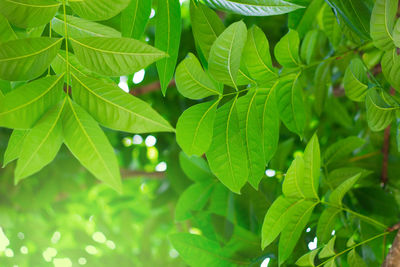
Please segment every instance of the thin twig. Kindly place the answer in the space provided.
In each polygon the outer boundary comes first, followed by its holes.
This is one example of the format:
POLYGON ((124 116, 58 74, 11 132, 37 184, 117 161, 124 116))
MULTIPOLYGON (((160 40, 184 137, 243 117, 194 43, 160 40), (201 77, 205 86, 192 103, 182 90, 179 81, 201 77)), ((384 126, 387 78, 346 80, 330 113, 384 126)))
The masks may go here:
MULTIPOLYGON (((160 90, 161 88, 159 81, 155 81, 155 82, 150 83, 140 87, 131 88, 129 93, 135 96, 141 95, 149 93, 160 90)), ((168 87, 175 87, 176 85, 174 78, 169 84, 168 87)))

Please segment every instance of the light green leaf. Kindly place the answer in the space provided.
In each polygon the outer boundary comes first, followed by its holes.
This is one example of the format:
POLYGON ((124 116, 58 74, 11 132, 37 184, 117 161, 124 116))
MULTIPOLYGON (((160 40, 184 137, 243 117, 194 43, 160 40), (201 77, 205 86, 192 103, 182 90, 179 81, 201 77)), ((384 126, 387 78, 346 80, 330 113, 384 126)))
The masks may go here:
POLYGON ((397 53, 397 48, 393 48, 392 50, 386 51, 381 60, 382 71, 386 79, 395 89, 399 91, 400 89, 400 75, 398 75, 400 72, 400 57, 397 53))
POLYGON ((14 40, 0 44, 0 79, 15 81, 20 80, 29 80, 35 78, 43 73, 48 67, 60 48, 62 39, 45 37, 38 38, 34 38, 14 40))
POLYGON ((360 177, 361 175, 361 173, 359 173, 354 176, 348 179, 340 185, 330 194, 329 198, 329 202, 338 206, 339 208, 342 204, 342 200, 345 194, 350 190, 360 177))
POLYGON ((305 254, 298 259, 295 264, 299 266, 315 266, 315 265, 314 261, 316 256, 319 251, 319 249, 315 249, 305 254))
POLYGON ((189 53, 187 58, 184 59, 178 66, 176 72, 175 79, 177 88, 180 93, 187 98, 194 99, 201 99, 211 95, 222 95, 222 88, 219 88, 203 70, 201 65, 197 58, 191 53, 189 53))
POLYGON ((72 93, 74 99, 80 106, 84 108, 101 124, 107 127, 115 130, 136 133, 159 132, 172 132, 174 130, 166 120, 154 110, 151 107, 148 103, 123 91, 113 83, 108 82, 89 77, 79 76, 72 74, 72 84, 73 88, 72 93))
POLYGON ((316 132, 308 143, 304 152, 304 176, 303 185, 304 191, 303 189, 304 195, 308 198, 314 198, 318 199, 318 195, 319 181, 321 162, 320 157, 320 150, 318 138, 316 132))
POLYGON ((240 189, 244 186, 248 178, 248 168, 246 150, 240 132, 239 120, 236 107, 237 97, 236 97, 218 109, 214 125, 214 136, 210 148, 206 153, 209 164, 212 171, 222 183, 235 193, 240 193, 240 189))
POLYGON ((332 47, 337 47, 340 43, 342 36, 341 28, 335 15, 333 11, 329 6, 329 5, 325 4, 323 8, 322 22, 323 30, 325 31, 326 35, 330 41, 330 43, 334 46, 332 47))
POLYGON ((196 42, 200 48, 206 59, 208 59, 212 45, 217 38, 225 29, 224 25, 216 13, 212 10, 206 6, 200 3, 195 4, 191 0, 190 7, 190 13, 193 35, 196 42))
POLYGON ((393 34, 392 34, 396 17, 398 6, 398 0, 376 0, 372 13, 370 23, 370 28, 371 36, 375 46, 382 50, 388 50, 394 48, 393 38, 393 34))
POLYGON ((367 264, 366 264, 361 256, 359 256, 355 249, 353 249, 348 253, 347 257, 347 261, 350 267, 367 267, 367 264))
POLYGON ((332 259, 328 261, 328 262, 324 264, 324 267, 336 267, 337 266, 335 262, 335 258, 332 258, 332 259))
POLYGON ((326 179, 327 184, 330 188, 334 188, 338 187, 341 183, 355 175, 359 173, 361 173, 361 178, 365 177, 373 173, 372 171, 366 169, 354 167, 346 167, 342 168, 339 168, 334 170, 329 173, 327 178, 326 179))
POLYGON ((292 68, 296 68, 301 64, 299 55, 299 51, 300 41, 298 33, 294 30, 290 30, 285 36, 284 35, 276 45, 274 49, 274 53, 277 60, 283 67, 292 68))
POLYGON ((127 38, 115 38, 93 37, 88 37, 86 38, 78 38, 76 39, 70 38, 76 56, 82 65, 100 74, 108 76, 119 76, 131 74, 144 68, 155 61, 164 57, 166 54, 158 49, 136 40, 127 38))
POLYGON ((279 80, 276 90, 276 96, 278 101, 278 105, 279 115, 286 127, 291 131, 298 134, 301 138, 304 132, 306 120, 306 116, 305 105, 303 99, 302 87, 301 87, 299 79, 300 73, 296 75, 289 75, 279 80))
POLYGON ((236 81, 240 65, 241 56, 247 37, 247 31, 246 26, 243 21, 239 21, 232 24, 220 35, 214 43, 211 48, 209 59, 209 70, 211 74, 217 81, 235 87, 237 86, 236 81))
POLYGON ((329 241, 322 249, 318 256, 320 259, 330 257, 335 255, 336 254, 334 248, 335 243, 336 239, 336 236, 333 236, 329 241))
POLYGON ((64 141, 67 146, 72 153, 81 163, 87 169, 98 179, 106 183, 118 192, 122 192, 122 187, 118 164, 113 148, 102 130, 95 120, 82 108, 72 100, 68 99, 63 111, 62 118, 64 141))
POLYGON ((389 105, 379 94, 375 88, 369 90, 366 96, 367 121, 369 126, 372 131, 380 131, 385 129, 392 121, 394 113, 394 108, 389 105))
POLYGON ((302 157, 296 157, 290 166, 285 176, 284 183, 283 181, 282 191, 285 196, 285 197, 304 198, 305 198, 305 196, 303 192, 304 174, 304 161, 302 157))
POLYGON ((29 130, 13 130, 13 131, 8 142, 7 148, 4 155, 3 164, 3 168, 9 163, 18 158, 20 155, 23 143, 27 134, 28 134, 29 130))
POLYGON ((280 0, 202 0, 211 7, 222 10, 230 12, 247 16, 269 16, 283 14, 291 12, 303 7, 286 1, 280 0))
POLYGON ((49 76, 26 84, 21 86, 7 94, 3 99, 0 99, 0 126, 4 127, 20 129, 26 129, 31 128, 44 113, 52 106, 60 101, 63 83, 63 75, 58 76, 49 76))
POLYGON ((247 41, 244 50, 243 59, 247 69, 252 77, 257 81, 261 82, 265 81, 269 81, 277 77, 276 69, 272 66, 272 62, 269 47, 269 43, 265 35, 261 29, 257 26, 253 26, 248 32, 247 41))
POLYGON ((111 1, 107 0, 69 0, 68 3, 72 10, 81 17, 94 21, 105 20, 109 19, 115 16, 128 6, 131 0, 115 0, 111 1))
POLYGON ((319 203, 310 201, 305 201, 296 205, 296 206, 287 217, 287 221, 286 225, 282 231, 279 242, 279 256, 278 254, 279 266, 286 261, 292 253, 311 216, 314 207, 319 203))
MULTIPOLYGON (((66 15, 66 22, 67 26, 68 36, 73 38, 90 37, 121 37, 121 33, 114 29, 105 25, 90 21, 77 17, 66 15)), ((52 22, 52 29, 61 36, 65 36, 65 25, 63 16, 60 15, 53 18, 51 22, 52 22)))
POLYGON ((30 28, 46 24, 53 18, 61 4, 57 2, 52 0, 0 0, 0 12, 14 25, 23 28, 30 28))
POLYGON ((300 9, 293 12, 289 14, 288 19, 288 28, 296 30, 299 34, 300 38, 303 38, 306 32, 313 28, 315 22, 316 22, 317 18, 316 14, 319 13, 324 2, 323 0, 308 0, 306 1, 294 1, 294 3, 303 4, 304 2, 305 7, 304 9, 300 9))
POLYGON ((192 212, 201 210, 205 206, 208 201, 211 194, 216 181, 208 181, 194 184, 187 188, 180 196, 176 205, 175 210, 175 221, 183 221, 189 219, 193 216, 192 212))
POLYGON ((367 71, 363 63, 360 58, 356 58, 351 61, 349 66, 346 70, 345 75, 343 80, 345 92, 347 97, 354 101, 361 102, 365 101, 365 97, 368 87, 368 82, 367 71))
POLYGON ((329 165, 329 164, 337 161, 342 160, 349 154, 351 153, 358 148, 360 148, 365 142, 364 140, 355 136, 351 136, 344 139, 340 140, 329 146, 324 154, 324 161, 325 165, 329 165))
POLYGON ((396 47, 400 47, 400 19, 397 19, 396 23, 393 30, 393 35, 394 43, 396 47))
POLYGON ((66 99, 49 110, 28 133, 25 138, 17 164, 15 171, 15 184, 16 184, 23 179, 39 171, 53 160, 57 154, 63 142, 62 126, 61 121, 61 116, 66 100, 66 99))
POLYGON ((0 43, 3 43, 8 41, 17 39, 17 37, 14 31, 11 27, 8 21, 4 16, 0 14, 0 43))
POLYGON ((314 103, 315 109, 318 115, 321 115, 324 110, 325 103, 329 87, 329 85, 331 82, 331 62, 327 61, 329 62, 323 62, 319 64, 315 72, 314 81, 314 88, 315 101, 314 103))
POLYGON ((179 0, 164 0, 162 1, 158 1, 156 16, 157 19, 156 24, 155 43, 155 47, 165 52, 170 56, 156 62, 157 70, 158 71, 162 94, 166 94, 167 87, 172 77, 173 77, 178 55, 180 42, 181 30, 181 13, 179 0))
POLYGON ((207 152, 211 144, 213 136, 214 122, 217 108, 219 101, 212 101, 208 102, 195 105, 185 110, 178 120, 176 127, 176 138, 179 145, 187 155, 196 155, 200 156, 206 152, 207 152))
POLYGON ((179 155, 179 162, 181 167, 183 171, 189 179, 193 180, 195 182, 201 182, 208 181, 214 178, 214 177, 209 168, 207 163, 202 157, 194 156, 190 156, 190 157, 182 151, 181 151, 179 155))
POLYGON ((332 231, 335 230, 335 225, 341 210, 337 208, 329 206, 330 207, 325 208, 325 209, 320 216, 318 221, 316 233, 318 240, 319 243, 325 244, 330 239, 332 235, 332 231))
MULTIPOLYGON (((88 76, 97 77, 97 78, 104 77, 92 71, 81 64, 78 60, 75 55, 70 52, 69 51, 68 60, 69 68, 70 72, 76 75, 88 76)), ((64 50, 60 50, 59 52, 54 59, 51 64, 51 66, 55 73, 60 74, 66 72, 66 66, 67 62, 66 57, 66 53, 64 50)))
POLYGON ((261 121, 262 141, 264 149, 265 161, 265 165, 271 160, 275 153, 277 149, 279 140, 279 127, 280 125, 278 109, 277 107, 276 92, 275 90, 278 83, 274 83, 276 84, 270 89, 266 89, 262 88, 258 89, 256 101, 257 101, 257 109, 259 113, 259 117, 261 121))
POLYGON ((149 19, 151 11, 152 0, 142 1, 144 0, 131 0, 127 8, 122 11, 121 16, 121 30, 123 37, 130 37, 136 39, 140 39, 145 31, 146 25, 149 19))
POLYGON ((256 99, 257 95, 257 91, 255 92, 248 92, 247 95, 240 97, 237 102, 237 108, 239 120, 239 123, 247 154, 249 174, 248 179, 249 183, 257 190, 259 183, 264 175, 265 169, 266 163, 265 165, 264 149, 261 141, 263 137, 262 132, 261 125, 261 121, 259 120, 256 99))

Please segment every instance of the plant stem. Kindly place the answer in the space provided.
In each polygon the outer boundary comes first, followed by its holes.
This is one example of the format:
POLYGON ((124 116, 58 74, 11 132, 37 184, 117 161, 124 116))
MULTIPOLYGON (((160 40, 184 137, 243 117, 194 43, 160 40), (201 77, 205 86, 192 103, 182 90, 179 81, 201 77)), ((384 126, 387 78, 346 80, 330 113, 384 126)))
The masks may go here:
POLYGON ((69 95, 70 91, 69 85, 70 79, 69 56, 68 37, 67 23, 66 14, 66 0, 63 0, 63 4, 64 22, 65 39, 66 49, 66 73, 67 81, 66 79, 67 87, 67 95, 69 95))

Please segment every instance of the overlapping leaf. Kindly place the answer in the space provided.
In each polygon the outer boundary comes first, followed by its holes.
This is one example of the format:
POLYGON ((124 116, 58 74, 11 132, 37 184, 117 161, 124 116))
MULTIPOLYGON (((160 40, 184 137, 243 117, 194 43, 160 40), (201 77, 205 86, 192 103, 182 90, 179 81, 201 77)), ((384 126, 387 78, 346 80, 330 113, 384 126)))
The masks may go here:
POLYGON ((94 21, 105 20, 109 19, 115 16, 128 6, 131 0, 116 0, 112 1, 104 0, 71 0, 67 2, 72 9, 72 10, 81 17, 94 21))
POLYGON ((140 39, 144 32, 151 12, 151 7, 152 1, 150 0, 145 1, 139 0, 131 0, 127 8, 124 9, 121 14, 121 32, 124 37, 130 37, 136 39, 140 39))
POLYGON ((372 14, 370 22, 371 37, 374 42, 375 46, 383 50, 388 50, 394 48, 393 37, 393 30, 395 22, 398 5, 398 0, 377 0, 372 11, 372 14))
POLYGON ((297 32, 293 30, 289 30, 289 32, 284 36, 280 40, 276 45, 274 49, 274 53, 277 60, 283 67, 292 68, 298 67, 301 64, 299 55, 299 51, 300 41, 299 36, 297 32))
POLYGON ((367 71, 363 63, 360 58, 356 58, 351 61, 349 66, 346 70, 343 82, 345 91, 347 97, 354 101, 360 102, 364 101, 368 86, 368 78, 366 72, 367 71))

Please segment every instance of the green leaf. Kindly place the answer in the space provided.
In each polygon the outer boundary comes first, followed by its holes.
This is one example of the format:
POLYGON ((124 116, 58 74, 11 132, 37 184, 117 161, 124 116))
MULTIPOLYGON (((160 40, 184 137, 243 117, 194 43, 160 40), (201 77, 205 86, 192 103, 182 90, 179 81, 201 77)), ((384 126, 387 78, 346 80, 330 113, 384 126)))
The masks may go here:
POLYGON ((269 16, 283 14, 291 12, 303 7, 281 0, 203 0, 206 4, 213 8, 247 16, 269 16))
POLYGON ((276 96, 278 100, 278 105, 279 115, 281 119, 287 128, 291 131, 297 134, 302 137, 304 132, 306 120, 306 113, 302 90, 299 79, 300 73, 296 75, 289 75, 279 80, 276 90, 276 96))
POLYGON ((299 266, 315 266, 315 265, 314 261, 316 256, 319 251, 319 249, 315 249, 305 254, 298 259, 295 264, 299 266))
POLYGON ((400 70, 400 57, 397 53, 397 48, 393 48, 392 50, 386 51, 381 60, 382 71, 386 79, 395 89, 399 91, 400 89, 400 77, 398 74, 400 70))
POLYGON ((76 56, 82 65, 100 74, 108 76, 119 76, 131 74, 144 68, 155 61, 164 57, 165 57, 165 53, 151 46, 136 40, 127 38, 115 38, 93 37, 89 37, 85 38, 78 38, 76 39, 70 38, 76 56))
POLYGON ((375 46, 382 50, 389 50, 394 47, 393 38, 393 30, 397 12, 398 6, 398 0, 376 0, 372 13, 370 23, 370 34, 375 46))
POLYGON ((340 140, 329 146, 324 154, 324 164, 327 165, 331 164, 331 163, 345 159, 348 155, 358 148, 359 148, 364 145, 365 141, 362 139, 355 136, 351 136, 344 139, 340 140))
POLYGON ((130 37, 136 39, 140 39, 145 31, 146 25, 150 17, 152 1, 150 0, 145 1, 139 0, 131 0, 127 8, 122 11, 121 16, 121 30, 123 37, 130 37))
POLYGON ((49 76, 26 84, 21 86, 7 94, 3 99, 0 99, 0 126, 9 128, 24 129, 31 128, 44 113, 52 106, 60 101, 63 83, 63 75, 58 76, 49 76))
POLYGON ((323 9, 322 22, 323 29, 327 36, 333 46, 333 47, 337 47, 339 45, 342 38, 342 33, 341 28, 335 15, 331 8, 327 5, 324 5, 323 9))
POLYGON ((3 43, 8 41, 17 39, 17 37, 14 31, 11 27, 8 21, 4 16, 0 14, 0 43, 3 43))
POLYGON ((15 171, 15 184, 16 184, 23 179, 37 172, 52 161, 56 156, 63 142, 62 125, 60 120, 63 108, 66 102, 66 98, 63 102, 55 106, 48 111, 28 133, 25 138, 17 164, 15 171))
POLYGON ((69 0, 68 4, 76 14, 78 14, 80 17, 95 21, 104 20, 110 19, 115 16, 128 6, 131 0, 116 0, 112 1, 104 0, 69 0))
POLYGON ((155 47, 165 52, 170 56, 156 62, 157 70, 158 71, 162 94, 166 94, 168 84, 173 76, 177 60, 179 50, 181 30, 181 13, 179 0, 162 0, 158 2, 156 16, 157 19, 156 24, 155 43, 155 47))
POLYGON ((332 258, 332 259, 328 261, 328 262, 324 264, 324 267, 336 267, 337 266, 335 262, 335 258, 332 258))
MULTIPOLYGON (((313 25, 317 18, 316 14, 318 14, 324 2, 323 0, 307 0, 307 5, 304 9, 300 9, 293 12, 289 14, 288 21, 288 28, 295 30, 299 33, 300 38, 304 37, 307 31, 313 28, 313 25)), ((302 3, 299 1, 295 2, 296 3, 302 3)))
POLYGON ((8 142, 7 148, 4 155, 3 164, 3 168, 9 163, 18 158, 20 155, 23 143, 27 134, 28 134, 29 130, 13 130, 13 131, 8 142))
POLYGON ((84 108, 101 124, 107 127, 115 130, 136 133, 159 132, 173 132, 174 130, 166 120, 154 110, 151 107, 148 103, 123 91, 113 83, 108 82, 89 77, 79 76, 72 74, 72 84, 73 88, 72 93, 74 99, 80 106, 84 108))
MULTIPOLYGON (((70 72, 76 75, 88 76, 97 77, 104 77, 92 71, 81 64, 78 60, 75 55, 70 52, 69 51, 68 59, 68 63, 70 72)), ((66 66, 67 62, 66 57, 66 51, 62 50, 61 49, 54 59, 51 64, 51 66, 55 73, 60 74, 66 72, 66 66)))
POLYGON ((256 98, 257 104, 257 109, 259 113, 259 117, 261 122, 262 140, 263 145, 264 149, 265 163, 266 165, 271 160, 275 153, 277 149, 279 140, 279 127, 280 125, 278 109, 277 107, 276 92, 275 90, 278 83, 274 83, 276 84, 270 89, 266 89, 262 88, 258 89, 256 98))
POLYGON ((71 100, 69 98, 63 111, 62 118, 64 141, 67 146, 72 153, 80 162, 88 170, 98 179, 106 183, 118 192, 122 192, 122 187, 118 164, 113 148, 102 130, 95 120, 82 108, 71 100))
POLYGON ((319 243, 320 241, 323 245, 324 244, 331 238, 332 234, 332 232, 335 228, 336 221, 338 218, 339 213, 340 214, 341 210, 337 208, 329 206, 323 211, 318 220, 317 228, 316 233, 318 240, 319 243))
POLYGON ((367 267, 367 266, 362 257, 358 255, 358 254, 355 249, 353 249, 348 253, 347 257, 347 261, 350 267, 367 267))
POLYGON ((179 159, 180 165, 183 171, 189 179, 193 180, 195 182, 200 182, 209 181, 209 180, 214 178, 212 173, 208 166, 207 162, 201 157, 195 156, 191 156, 189 157, 188 155, 181 151, 179 155, 179 159))
POLYGON ((274 53, 277 60, 283 67, 292 68, 296 68, 301 64, 299 55, 299 51, 300 41, 298 33, 294 30, 290 30, 285 36, 284 35, 276 45, 274 49, 274 53))
POLYGON ((334 248, 335 243, 336 239, 336 236, 333 236, 329 241, 322 249, 318 256, 320 259, 330 257, 335 255, 336 254, 334 248))
POLYGON ((243 59, 247 69, 252 77, 257 81, 261 82, 265 81, 269 81, 277 77, 276 69, 272 66, 272 62, 269 47, 269 43, 265 35, 261 29, 257 26, 253 26, 248 32, 247 41, 244 50, 243 59))
POLYGON ((308 198, 314 198, 318 199, 319 180, 321 163, 320 162, 320 150, 318 138, 315 133, 307 145, 304 154, 304 183, 303 181, 304 195, 308 198))
MULTIPOLYGON (((68 36, 73 38, 92 37, 121 37, 121 33, 114 29, 105 25, 90 21, 77 17, 66 15, 66 21, 68 33, 68 36)), ((51 22, 52 22, 52 29, 61 36, 65 36, 65 25, 63 16, 60 15, 53 18, 51 22)))
POLYGON ((393 39, 395 40, 393 40, 396 47, 400 47, 400 19, 397 19, 396 23, 393 30, 393 39))
POLYGON ((314 104, 315 108, 316 111, 318 115, 321 115, 324 110, 324 108, 328 91, 329 87, 328 85, 331 83, 331 62, 323 62, 318 65, 318 66, 315 72, 314 80, 315 100, 314 104))
POLYGON ((259 183, 264 175, 265 169, 265 164, 264 149, 260 141, 263 137, 262 134, 261 123, 259 119, 256 101, 257 91, 255 92, 248 92, 247 95, 240 97, 237 102, 237 108, 239 119, 239 123, 247 154, 249 174, 248 179, 249 183, 257 190, 259 183))
POLYGON ((39 26, 47 23, 53 18, 61 4, 57 2, 52 0, 0 0, 0 12, 14 25, 18 27, 25 28, 30 28, 39 26))
POLYGON ((383 130, 391 123, 393 118, 394 112, 393 113, 394 108, 389 105, 379 94, 376 89, 373 88, 368 91, 366 98, 367 120, 369 126, 372 131, 379 131, 383 130))
POLYGON ((43 73, 48 67, 60 48, 62 39, 45 37, 38 38, 34 38, 14 40, 0 44, 0 79, 15 81, 20 80, 29 80, 35 78, 43 73))
POLYGON ((335 112, 330 112, 326 113, 333 121, 344 127, 348 129, 354 127, 354 119, 350 116, 348 111, 344 103, 340 102, 338 98, 336 97, 330 96, 327 100, 327 105, 326 110, 335 110, 335 112))
POLYGON ((215 267, 233 267, 241 265, 247 265, 250 263, 236 260, 231 258, 227 253, 224 253, 219 244, 215 241, 209 240, 202 236, 184 233, 178 233, 170 236, 170 240, 173 246, 179 253, 179 254, 188 265, 195 267, 200 267, 204 266, 215 267))
POLYGON ((247 32, 246 25, 241 21, 232 24, 220 35, 214 43, 211 48, 209 59, 209 70, 211 74, 217 81, 237 88, 236 80, 240 65, 241 56, 247 37, 247 32))
POLYGON ((296 205, 296 206, 287 217, 287 222, 281 234, 279 242, 279 255, 278 257, 279 261, 279 265, 285 262, 289 257, 293 251, 311 216, 314 207, 319 203, 310 201, 304 201, 296 205))
POLYGON ((225 29, 224 25, 216 13, 212 10, 206 6, 200 3, 195 4, 191 0, 190 7, 190 13, 193 35, 196 42, 200 48, 206 59, 208 59, 212 45, 217 38, 225 29))
POLYGON ((285 196, 285 197, 304 198, 305 198, 305 196, 303 192, 304 174, 304 161, 302 157, 296 157, 291 164, 285 176, 285 178, 282 187, 282 191, 285 196))
POLYGON ((179 145, 187 155, 196 155, 200 156, 206 152, 207 152, 211 144, 213 136, 214 122, 217 108, 219 101, 209 101, 209 102, 198 104, 191 107, 184 111, 178 120, 176 127, 176 138, 179 145))
POLYGON ((204 208, 204 207, 208 201, 211 194, 214 186, 216 182, 214 181, 206 181, 208 182, 197 183, 192 185, 185 190, 180 196, 176 205, 175 212, 175 221, 183 221, 189 219, 193 216, 192 211, 198 211, 204 208))
POLYGON ((240 193, 240 189, 244 186, 248 178, 248 168, 246 150, 240 132, 239 120, 236 106, 237 98, 236 97, 218 109, 214 125, 214 136, 210 148, 206 153, 209 164, 212 171, 222 183, 235 193, 240 193))
POLYGON ((175 79, 177 88, 180 93, 187 98, 194 99, 201 99, 211 95, 222 95, 222 88, 219 88, 212 80, 204 71, 200 63, 196 57, 190 52, 187 57, 178 65, 176 72, 175 79))
POLYGON ((363 63, 360 58, 356 58, 351 61, 349 66, 346 70, 345 75, 343 80, 345 92, 347 97, 354 101, 361 102, 365 101, 365 97, 368 87, 368 82, 367 71, 363 63))
POLYGON ((361 173, 359 173, 354 176, 348 179, 340 185, 330 194, 329 198, 329 202, 338 206, 339 208, 342 204, 342 200, 345 194, 350 190, 360 177, 361 175, 361 173))
POLYGON ((355 175, 359 173, 361 173, 361 178, 365 177, 373 173, 372 171, 366 169, 353 167, 344 167, 346 168, 342 168, 336 169, 330 172, 326 180, 327 183, 330 188, 334 188, 338 187, 341 183, 355 175))

